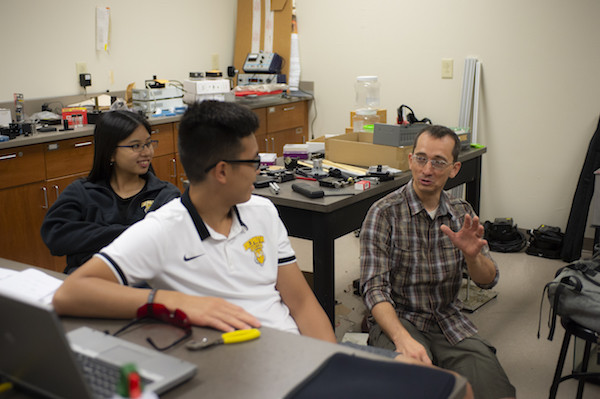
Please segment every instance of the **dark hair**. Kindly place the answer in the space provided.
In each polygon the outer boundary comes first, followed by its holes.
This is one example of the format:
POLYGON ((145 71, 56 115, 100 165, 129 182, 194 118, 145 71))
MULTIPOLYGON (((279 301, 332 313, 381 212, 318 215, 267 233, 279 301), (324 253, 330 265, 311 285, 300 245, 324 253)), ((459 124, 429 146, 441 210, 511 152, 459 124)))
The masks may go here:
POLYGON ((413 155, 415 149, 417 146, 417 142, 419 138, 423 133, 427 133, 434 138, 441 139, 446 136, 450 136, 455 142, 453 150, 452 149, 453 162, 457 161, 460 151, 461 144, 460 140, 454 131, 444 126, 438 125, 428 125, 420 131, 417 135, 414 140, 413 147, 413 155))
POLYGON ((111 159, 117 147, 118 143, 126 139, 141 125, 151 134, 151 127, 147 120, 141 115, 130 111, 120 110, 116 110, 103 113, 96 124, 94 131, 94 158, 92 168, 88 176, 88 180, 92 182, 103 181, 108 181, 112 173, 111 159))
POLYGON ((258 118, 249 108, 235 103, 207 100, 202 102, 191 104, 182 117, 179 126, 178 148, 181 162, 188 178, 191 183, 203 181, 206 175, 206 168, 225 159, 234 159, 243 151, 241 139, 255 132, 259 124, 258 118))

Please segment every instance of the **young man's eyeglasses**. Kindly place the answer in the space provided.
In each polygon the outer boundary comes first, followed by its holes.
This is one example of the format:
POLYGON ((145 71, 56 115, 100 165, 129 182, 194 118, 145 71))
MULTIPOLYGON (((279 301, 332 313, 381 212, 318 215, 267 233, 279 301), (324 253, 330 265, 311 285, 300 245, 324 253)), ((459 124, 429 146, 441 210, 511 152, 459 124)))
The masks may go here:
POLYGON ((180 328, 185 331, 185 335, 171 344, 164 347, 157 346, 151 338, 147 336, 146 340, 158 351, 164 351, 178 344, 192 335, 192 326, 186 314, 178 308, 174 312, 170 312, 164 305, 155 303, 147 303, 138 308, 136 318, 114 333, 113 336, 116 336, 132 326, 140 322, 145 319, 154 319, 180 328))
POLYGON ((245 163, 252 164, 256 171, 260 168, 260 164, 261 160, 259 156, 258 158, 252 159, 248 159, 228 160, 222 160, 215 163, 211 165, 204 170, 204 172, 207 172, 216 166, 219 162, 236 163, 245 163))
POLYGON ((429 162, 431 162, 431 166, 435 169, 439 170, 443 170, 447 168, 447 167, 452 164, 444 160, 436 159, 428 159, 427 157, 419 155, 414 155, 412 158, 418 165, 423 167, 429 162))
POLYGON ((150 140, 143 144, 138 143, 130 145, 118 145, 117 147, 125 148, 129 148, 133 151, 138 153, 143 151, 145 149, 156 149, 158 145, 158 140, 150 140))

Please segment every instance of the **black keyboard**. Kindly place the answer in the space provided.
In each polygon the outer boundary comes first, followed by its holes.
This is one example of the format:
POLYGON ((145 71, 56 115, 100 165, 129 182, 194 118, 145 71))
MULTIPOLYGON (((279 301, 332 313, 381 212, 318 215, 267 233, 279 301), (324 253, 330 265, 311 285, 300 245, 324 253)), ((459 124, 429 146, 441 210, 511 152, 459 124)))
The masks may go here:
MULTIPOLYGON (((80 364, 86 380, 95 398, 110 399, 116 393, 116 389, 120 376, 120 367, 106 363, 101 360, 87 356, 81 353, 76 353, 76 356, 80 364)), ((142 387, 153 382, 140 376, 142 381, 142 387)))

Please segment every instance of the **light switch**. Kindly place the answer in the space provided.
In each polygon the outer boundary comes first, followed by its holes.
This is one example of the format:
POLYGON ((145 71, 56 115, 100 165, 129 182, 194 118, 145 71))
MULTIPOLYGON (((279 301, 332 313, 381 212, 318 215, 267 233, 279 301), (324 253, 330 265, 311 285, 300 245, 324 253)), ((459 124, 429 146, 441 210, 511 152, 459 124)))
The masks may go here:
POLYGON ((445 58, 447 59, 442 59, 441 73, 441 77, 444 79, 452 79, 453 77, 453 59, 445 58))

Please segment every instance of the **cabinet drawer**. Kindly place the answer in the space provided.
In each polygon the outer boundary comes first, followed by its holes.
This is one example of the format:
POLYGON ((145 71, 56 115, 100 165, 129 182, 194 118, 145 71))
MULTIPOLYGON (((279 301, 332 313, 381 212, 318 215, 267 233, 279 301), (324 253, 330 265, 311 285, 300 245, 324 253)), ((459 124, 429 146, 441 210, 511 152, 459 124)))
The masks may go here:
POLYGON ((255 135, 265 134, 267 130, 267 127, 266 108, 259 108, 251 110, 257 115, 259 122, 259 126, 255 133, 255 135))
POLYGON ((0 189, 46 180, 46 176, 44 158, 44 146, 40 144, 0 150, 0 189))
POLYGON ((267 132, 269 133, 304 125, 305 121, 306 107, 306 102, 302 101, 283 105, 268 107, 267 110, 267 132))
POLYGON ((45 144, 45 151, 46 171, 47 179, 74 174, 91 170, 94 150, 93 135, 83 137, 58 141, 45 144))
POLYGON ((158 156, 170 154, 174 153, 173 124, 171 123, 164 124, 160 124, 151 126, 151 132, 153 140, 158 140, 158 146, 154 152, 154 156, 158 156))

